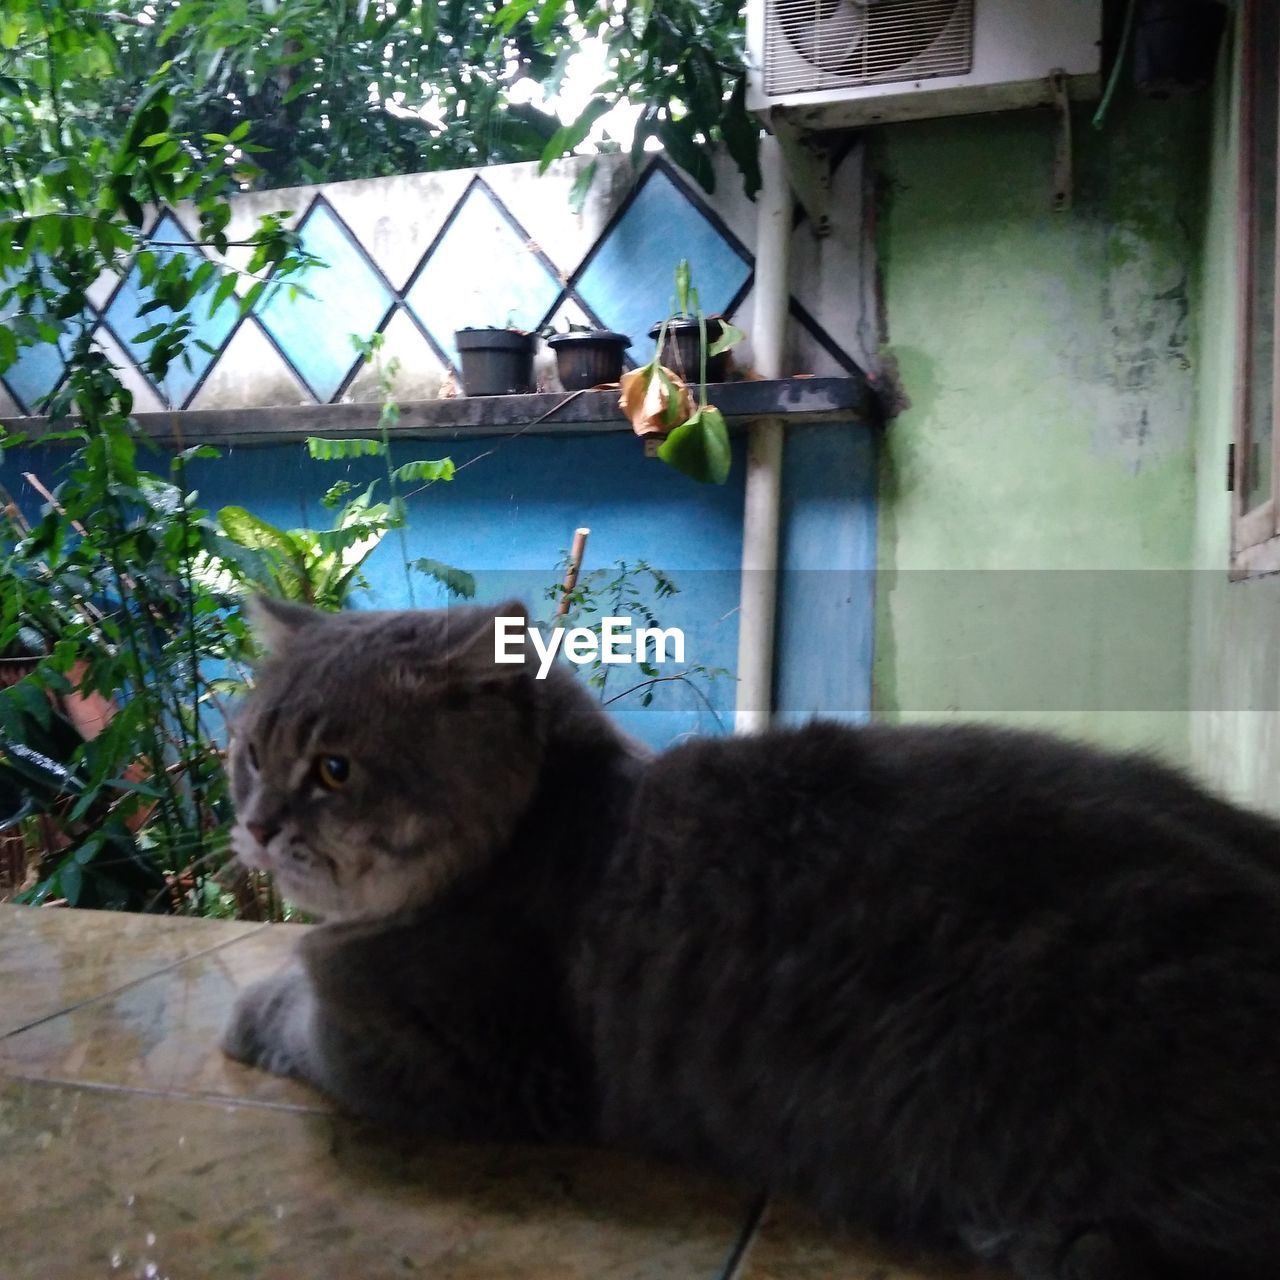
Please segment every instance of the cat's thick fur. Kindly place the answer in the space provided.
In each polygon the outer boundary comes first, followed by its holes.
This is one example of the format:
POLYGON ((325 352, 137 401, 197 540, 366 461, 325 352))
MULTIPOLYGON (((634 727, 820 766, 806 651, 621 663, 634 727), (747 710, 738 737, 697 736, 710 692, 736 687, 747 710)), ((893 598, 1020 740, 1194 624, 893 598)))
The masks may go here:
POLYGON ((520 667, 494 667, 491 610, 325 616, 275 607, 267 620, 273 650, 235 736, 233 774, 241 857, 274 870, 285 894, 332 919, 303 939, 298 965, 246 992, 223 1042, 231 1056, 310 1081, 359 1114, 458 1136, 581 1138, 654 1151, 808 1200, 835 1218, 1010 1263, 1024 1280, 1255 1280, 1280 1274, 1280 825, 1219 801, 1167 768, 1042 737, 983 728, 811 727, 683 745, 654 758, 623 737, 567 671, 539 683, 520 667), (347 761, 350 776, 334 791, 317 784, 316 761, 329 752, 347 761))

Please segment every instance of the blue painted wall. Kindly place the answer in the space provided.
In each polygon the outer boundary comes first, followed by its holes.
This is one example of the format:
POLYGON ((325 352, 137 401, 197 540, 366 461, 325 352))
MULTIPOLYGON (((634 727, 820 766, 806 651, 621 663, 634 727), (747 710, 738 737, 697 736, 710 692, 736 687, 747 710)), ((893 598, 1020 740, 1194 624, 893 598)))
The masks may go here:
POLYGON ((841 424, 795 428, 788 436, 784 458, 777 655, 775 666, 775 703, 779 719, 796 724, 819 715, 862 722, 870 717, 873 651, 876 542, 876 485, 878 435, 870 429, 841 424))
MULTIPOLYGON (((461 471, 409 500, 408 557, 432 556, 475 574, 480 600, 524 599, 536 618, 552 612, 545 590, 558 580, 556 565, 579 525, 592 529, 585 570, 642 559, 671 574, 681 593, 655 606, 663 624, 685 629, 687 662, 731 673, 701 685, 711 705, 681 683, 659 685, 648 709, 629 696, 611 707, 629 729, 653 745, 733 726, 744 471, 743 438, 736 439, 733 474, 725 487, 699 486, 643 455, 638 441, 626 434, 396 443, 395 461, 450 455, 461 471)), ((817 714, 864 719, 869 707, 875 541, 875 437, 869 428, 843 425, 792 428, 786 451, 777 706, 783 720, 802 720, 817 714)), ((338 478, 365 484, 383 472, 381 459, 328 463, 310 460, 301 444, 236 448, 219 460, 194 463, 189 474, 202 504, 212 510, 234 502, 283 527, 328 527, 331 517, 319 499, 338 478)), ((365 565, 371 589, 355 600, 362 607, 401 607, 409 603, 400 539, 390 534, 365 565)), ((52 448, 10 452, 0 468, 4 483, 33 514, 40 502, 19 475, 31 468, 50 484, 64 455, 52 448)), ((438 587, 419 575, 413 587, 417 605, 444 603, 438 587)), ((641 678, 633 667, 616 667, 608 692, 625 690, 641 678)))

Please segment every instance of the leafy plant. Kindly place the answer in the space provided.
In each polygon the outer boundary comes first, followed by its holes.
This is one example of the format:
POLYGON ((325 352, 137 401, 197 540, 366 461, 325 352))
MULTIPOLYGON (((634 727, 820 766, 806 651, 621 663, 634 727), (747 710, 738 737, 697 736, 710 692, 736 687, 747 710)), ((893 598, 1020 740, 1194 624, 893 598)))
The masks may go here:
POLYGON ((410 603, 414 604, 414 572, 420 573, 441 584, 453 597, 470 598, 476 592, 473 576, 433 558, 410 559, 404 533, 408 517, 402 485, 417 484, 410 496, 435 483, 452 481, 456 469, 450 458, 393 464, 390 433, 400 416, 393 390, 399 362, 380 363, 383 335, 376 334, 370 339, 352 339, 365 360, 376 365, 382 399, 377 438, 306 438, 305 445, 311 458, 326 461, 349 461, 370 456, 384 459, 388 501, 374 502, 377 479, 351 497, 356 488, 349 480, 339 480, 324 494, 322 505, 337 512, 331 529, 320 531, 303 528, 283 530, 239 506, 224 507, 219 513, 220 525, 228 538, 247 553, 226 566, 240 583, 271 595, 335 612, 343 607, 353 588, 369 586, 359 570, 388 533, 395 530, 401 538, 402 561, 410 603))
MULTIPOLYGON (((498 7, 493 20, 498 29, 513 34, 527 33, 538 47, 559 49, 558 58, 584 40, 594 38, 604 44, 604 75, 578 117, 564 124, 546 143, 541 157, 543 167, 580 146, 601 116, 620 100, 642 107, 630 145, 633 161, 639 158, 650 138, 659 140, 669 156, 707 191, 714 191, 715 179, 707 144, 721 140, 738 166, 748 196, 759 191, 758 126, 746 110, 745 24, 742 0, 706 4, 697 0, 649 0, 623 6, 609 6, 586 0, 513 0, 498 7)), ((588 165, 579 181, 583 190, 591 183, 592 171, 588 165)))
POLYGON ((708 343, 707 320, 702 310, 697 289, 693 287, 688 261, 682 258, 676 269, 673 315, 662 321, 653 358, 648 364, 623 376, 621 403, 639 433, 664 437, 656 450, 657 457, 698 482, 722 484, 728 478, 732 457, 725 418, 707 399, 707 358, 727 351, 746 337, 741 330, 721 319, 718 338, 708 343), (684 382, 661 362, 671 320, 696 317, 699 333, 700 391, 695 406, 684 382))
POLYGON ((700 482, 722 484, 728 478, 732 457, 726 423, 721 411, 708 402, 706 373, 708 356, 725 349, 724 334, 708 349, 706 319, 700 308, 695 289, 691 295, 691 302, 696 312, 699 327, 700 389, 697 407, 685 421, 673 429, 658 447, 658 457, 682 473, 700 482))
MULTIPOLYGON (((490 6, 460 4, 455 0, 263 0, 187 0, 168 6, 139 5, 131 0, 6 0, 0 24, 0 73, 21 88, 0 91, 0 116, 14 121, 8 144, 27 150, 25 99, 30 81, 46 89, 52 72, 59 112, 82 131, 114 147, 146 84, 160 74, 176 100, 174 123, 196 163, 221 163, 241 186, 275 187, 515 161, 552 160, 580 149, 602 114, 621 101, 641 108, 631 152, 639 158, 649 138, 658 138, 674 161, 710 190, 715 178, 706 144, 722 139, 741 170, 749 195, 759 189, 758 128, 746 110, 743 1, 651 0, 623 7, 584 0, 515 0, 490 6), (583 111, 565 123, 550 110, 574 55, 596 40, 602 45, 602 78, 583 111)), ((594 168, 588 164, 579 183, 584 194, 594 168)), ((600 150, 618 150, 621 142, 605 137, 600 150)))
MULTIPOLYGON (((331 529, 317 532, 306 528, 282 529, 239 506, 225 506, 218 512, 218 521, 226 537, 248 553, 227 564, 239 582, 269 595, 333 611, 341 610, 353 585, 364 585, 359 569, 393 524, 389 504, 372 502, 376 481, 340 507, 331 529)), ((324 505, 334 506, 332 489, 324 505)))
MULTIPOLYGON (((597 636, 597 653, 601 653, 604 618, 626 617, 646 628, 663 629, 657 611, 662 601, 671 599, 681 591, 670 575, 642 560, 631 562, 619 559, 609 569, 601 568, 580 575, 568 595, 568 611, 554 621, 561 625, 587 628, 597 636)), ((724 725, 706 691, 711 682, 727 674, 726 670, 693 663, 665 676, 649 661, 637 663, 643 679, 621 691, 609 692, 610 676, 617 669, 597 656, 586 668, 588 683, 597 690, 605 706, 634 696, 644 708, 652 704, 657 686, 672 683, 689 687, 723 731, 724 725)), ((565 598, 564 573, 570 563, 570 553, 565 550, 558 565, 559 581, 545 589, 546 598, 558 605, 565 598)))
POLYGON ((35 669, 0 693, 0 830, 41 815, 52 820, 58 838, 43 851, 24 901, 61 898, 71 904, 173 909, 183 904, 185 878, 194 888, 223 860, 228 809, 219 738, 224 717, 207 666, 237 662, 246 640, 239 618, 224 611, 229 602, 203 582, 199 566, 220 554, 216 530, 181 480, 191 451, 174 459, 168 481, 140 469, 136 443, 110 392, 111 380, 72 366, 69 373, 86 426, 80 429, 62 481, 40 518, 30 525, 9 501, 1 570, 5 584, 0 621, 0 651, 32 653, 35 669))
POLYGON ((36 346, 62 369, 59 381, 37 404, 55 429, 45 440, 66 450, 53 490, 31 471, 25 481, 45 502, 31 522, 6 493, 0 537, 0 653, 27 653, 34 669, 0 693, 0 830, 42 830, 26 900, 173 910, 198 908, 208 874, 225 858, 228 811, 220 741, 223 721, 211 672, 237 662, 245 643, 244 626, 208 571, 227 547, 185 480, 189 459, 217 455, 205 447, 180 452, 158 473, 146 467, 131 394, 96 341, 89 293, 102 276, 133 276, 147 299, 137 314, 143 364, 157 382, 190 354, 200 318, 222 306, 246 308, 309 261, 275 214, 238 242, 246 265, 238 270, 199 251, 222 255, 230 248, 228 195, 237 188, 226 147, 252 152, 242 131, 210 155, 179 129, 173 69, 136 79, 116 14, 71 0, 11 0, 0 21, 0 372, 11 371, 36 346), (189 200, 199 218, 194 247, 160 242, 146 209, 189 200), (100 106, 126 83, 130 89, 110 116, 100 106))

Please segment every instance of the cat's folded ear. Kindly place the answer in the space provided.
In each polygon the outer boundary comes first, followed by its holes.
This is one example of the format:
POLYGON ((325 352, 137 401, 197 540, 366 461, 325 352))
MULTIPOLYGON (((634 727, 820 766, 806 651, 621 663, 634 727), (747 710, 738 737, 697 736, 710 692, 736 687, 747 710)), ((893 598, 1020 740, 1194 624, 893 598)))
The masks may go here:
POLYGON ((280 654, 299 631, 314 624, 319 615, 317 611, 307 606, 258 594, 250 597, 244 605, 245 612, 258 645, 267 655, 280 654))
POLYGON ((479 611, 479 618, 472 617, 455 629, 451 626, 446 647, 445 661, 452 673, 486 679, 520 674, 524 670, 528 620, 528 612, 522 601, 512 600, 501 605, 479 611))

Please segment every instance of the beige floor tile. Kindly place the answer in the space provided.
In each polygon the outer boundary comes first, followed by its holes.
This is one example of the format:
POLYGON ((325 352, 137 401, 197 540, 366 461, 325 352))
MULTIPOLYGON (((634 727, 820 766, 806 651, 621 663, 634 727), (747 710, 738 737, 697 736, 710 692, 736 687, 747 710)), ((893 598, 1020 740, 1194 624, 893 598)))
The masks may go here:
POLYGON ((151 916, 119 912, 32 908, 0 904, 0 1035, 116 989, 192 955, 248 935, 263 926, 259 924, 151 916))
POLYGON ((955 1260, 933 1258, 889 1248, 865 1236, 842 1235, 823 1226, 808 1215, 789 1206, 770 1206, 736 1276, 734 1280, 1010 1280, 1005 1273, 969 1266, 955 1260))
POLYGON ((3 1270, 7 1280, 85 1280, 98 1277, 186 1280, 245 1276, 260 1280, 380 1280, 421 1275, 443 1280, 717 1280, 746 1217, 742 1199, 711 1183, 677 1176, 662 1168, 594 1153, 415 1143, 378 1137, 331 1116, 9 1080, 0 1084, 0 1142, 7 1188, 0 1206, 3 1270))
POLYGON ((218 1041, 239 992, 251 982, 278 969, 290 956, 305 926, 277 925, 261 928, 108 995, 0 1039, 0 1071, 29 1078, 108 1085, 161 1092, 232 1098, 327 1109, 327 1104, 306 1087, 229 1061, 218 1050, 218 1041))

